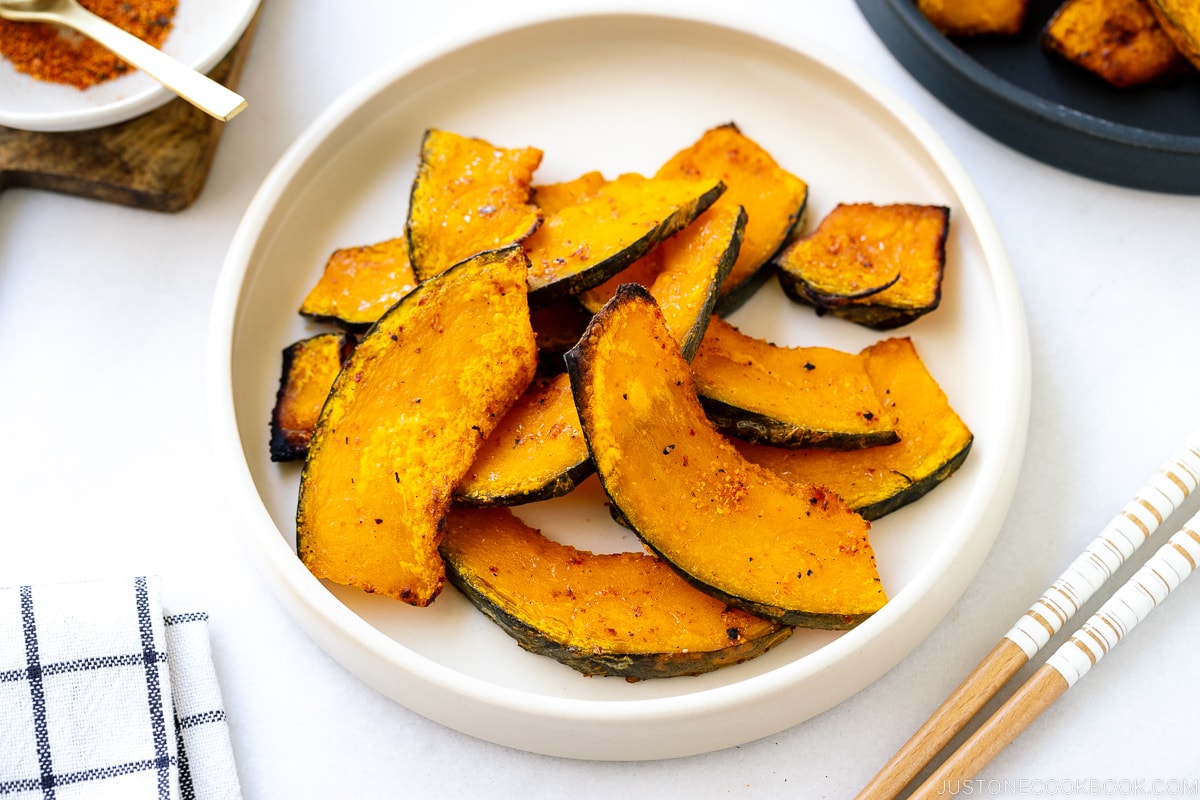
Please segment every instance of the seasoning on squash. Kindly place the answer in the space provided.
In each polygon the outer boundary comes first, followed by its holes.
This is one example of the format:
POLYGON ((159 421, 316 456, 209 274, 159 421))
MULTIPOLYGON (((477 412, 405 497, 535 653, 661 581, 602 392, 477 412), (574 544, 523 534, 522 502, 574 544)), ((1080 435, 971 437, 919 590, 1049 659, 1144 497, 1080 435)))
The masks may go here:
POLYGON ((1067 0, 1057 10, 1041 32, 1041 43, 1045 49, 1090 72, 1116 87, 1123 88, 1168 79, 1190 68, 1189 64, 1160 25, 1146 0, 1067 0))
POLYGON ((594 466, 615 513, 653 551, 704 592, 745 611, 790 625, 839 629, 854 627, 886 603, 869 536, 870 524, 825 488, 793 484, 742 457, 731 443, 709 423, 697 396, 690 369, 653 299, 643 287, 627 283, 595 317, 583 339, 566 357, 573 393, 594 466))
POLYGON ((334 383, 317 423, 301 477, 297 515, 297 549, 302 561, 315 576, 423 606, 433 601, 445 582, 444 566, 437 550, 452 492, 494 427, 532 379, 537 359, 526 296, 528 262, 517 245, 506 249, 481 253, 420 284, 387 312, 360 342, 334 383))
MULTIPOLYGON (((11 21, 0 19, 0 55, 9 60, 17 71, 43 81, 70 85, 82 90, 133 71, 132 67, 108 49, 90 38, 51 23, 11 21)), ((83 7, 156 48, 160 48, 171 31, 178 0, 79 0, 83 7)))
POLYGON ((865 349, 861 354, 867 372, 885 400, 888 411, 895 419, 901 441, 891 445, 849 452, 821 450, 794 450, 738 443, 741 455, 789 480, 802 483, 817 483, 829 488, 867 519, 875 520, 924 496, 942 483, 966 461, 974 436, 950 404, 946 395, 929 372, 909 338, 885 339, 865 349))
POLYGON ((321 333, 291 344, 283 350, 281 377, 270 422, 270 455, 272 461, 281 462, 303 459, 322 406, 338 373, 354 347, 354 339, 345 333, 321 333))
POLYGON ((315 320, 332 322, 352 331, 363 331, 380 318, 387 309, 416 286, 417 281, 409 260, 407 238, 397 237, 371 245, 336 249, 328 259, 320 279, 311 289, 301 304, 300 314, 315 320))
POLYGON ((823 347, 783 347, 747 335, 721 318, 712 319, 691 366, 701 401, 710 420, 725 433, 743 440, 782 447, 827 447, 835 449, 855 449, 897 442, 896 428, 866 371, 861 356, 823 347))
POLYGON ((807 202, 808 188, 806 182, 781 167, 769 152, 743 133, 734 122, 708 129, 696 142, 672 156, 656 173, 657 177, 684 178, 717 178, 725 184, 727 190, 716 202, 716 206, 743 207, 748 217, 744 239, 736 262, 722 287, 715 313, 724 315, 733 311, 747 299, 769 275, 768 265, 773 258, 802 223, 807 202))
POLYGON ((526 239, 541 223, 541 213, 529 201, 533 174, 541 162, 543 152, 532 147, 510 149, 498 147, 486 141, 431 128, 423 136, 417 172, 412 184, 406 226, 411 264, 418 278, 424 280, 479 252, 502 248, 526 239))
POLYGON ((505 509, 454 509, 449 512, 441 549, 451 582, 478 608, 530 652, 550 657, 586 675, 621 677, 633 680, 700 674, 753 658, 788 638, 791 628, 733 609, 692 587, 660 560, 643 552, 597 554, 552 541, 505 509))
POLYGON ((780 286, 791 299, 814 306, 820 314, 828 313, 877 330, 886 330, 905 325, 936 309, 940 302, 945 263, 945 246, 949 223, 949 209, 938 205, 843 203, 836 206, 811 233, 789 245, 776 259, 780 286))
MULTIPOLYGON (((481 449, 467 476, 456 490, 456 502, 471 505, 513 505, 565 495, 594 472, 566 374, 560 374, 551 380, 534 384, 507 414, 494 435, 481 449)), ((650 292, 660 304, 668 327, 687 357, 696 351, 709 321, 721 282, 734 262, 746 218, 741 208, 722 208, 712 217, 703 215, 682 232, 664 242, 628 269, 653 259, 659 270, 652 278, 650 292)))
POLYGON ((529 278, 531 305, 544 305, 595 287, 648 253, 655 245, 687 226, 722 194, 725 186, 718 180, 684 180, 650 179, 629 172, 592 190, 588 176, 569 183, 569 187, 539 187, 535 194, 546 214, 542 225, 523 244, 531 263, 529 278))

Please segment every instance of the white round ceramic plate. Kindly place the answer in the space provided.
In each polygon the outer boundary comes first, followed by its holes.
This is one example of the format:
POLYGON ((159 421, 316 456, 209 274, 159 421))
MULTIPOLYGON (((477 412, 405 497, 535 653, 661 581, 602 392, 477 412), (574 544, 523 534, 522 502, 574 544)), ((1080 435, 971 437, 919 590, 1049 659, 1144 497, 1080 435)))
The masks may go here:
MULTIPOLYGON (((153 110, 173 99, 175 95, 143 72, 136 71, 82 90, 72 86, 42 81, 17 71, 9 60, 0 57, 0 125, 25 130, 57 132, 90 129, 123 122, 153 110)), ((164 53, 201 72, 207 72, 227 54, 247 28, 261 0, 179 0, 172 29, 162 47, 164 53)))
MULTIPOLYGON (((596 12, 534 21, 424 53, 371 76, 330 108, 284 156, 254 198, 234 238, 219 283, 212 321, 209 386, 220 468, 229 480, 243 533, 266 579, 303 628, 351 672, 392 699, 434 720, 478 737, 534 752, 589 759, 653 759, 701 753, 760 738, 799 723, 857 693, 902 659, 942 618, 972 579, 994 540, 1012 496, 1025 442, 1029 388, 1027 338, 1019 296, 994 224, 967 176, 929 126, 874 79, 811 44, 742 20, 681 18, 638 12, 596 12), (299 466, 273 464, 268 459, 268 425, 285 345, 322 329, 301 319, 295 311, 334 248, 380 241, 401 234, 422 132, 435 126, 509 146, 535 145, 546 152, 536 180, 558 182, 591 170, 649 173, 709 127, 732 121, 810 185, 810 224, 840 201, 941 203, 952 208, 945 291, 941 309, 896 334, 909 336, 977 438, 965 466, 931 495, 874 524, 873 542, 890 604, 849 633, 801 631, 763 657, 703 676, 643 681, 587 678, 547 658, 527 653, 449 587, 425 610, 315 580, 297 560, 293 547, 299 466)), ((856 352, 881 335, 794 305, 770 282, 731 319, 746 331, 783 344, 822 344, 856 352)), ((570 496, 518 511, 548 535, 598 550, 638 549, 638 544, 611 521, 594 478, 570 496)))

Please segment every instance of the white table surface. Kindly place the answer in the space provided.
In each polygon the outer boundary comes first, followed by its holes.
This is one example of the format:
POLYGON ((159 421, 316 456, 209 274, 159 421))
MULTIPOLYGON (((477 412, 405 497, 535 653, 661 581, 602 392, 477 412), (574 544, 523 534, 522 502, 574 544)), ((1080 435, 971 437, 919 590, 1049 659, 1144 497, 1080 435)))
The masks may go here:
MULTIPOLYGON (((515 751, 451 731, 379 696, 322 653, 284 612, 234 542, 239 527, 212 471, 203 385, 210 304, 227 245, 256 188, 283 151, 328 104, 366 75, 414 45, 524 16, 538 3, 455 0, 416 4, 376 0, 347 4, 323 0, 266 2, 240 88, 251 108, 226 129, 209 181, 195 205, 171 216, 21 188, 0 194, 0 585, 134 574, 161 574, 167 605, 205 608, 246 798, 447 796, 504 797, 851 797, 1200 421, 1200 372, 1191 353, 1200 276, 1196 235, 1200 198, 1150 193, 1101 184, 1031 160, 967 125, 921 87, 891 56, 849 0, 742 0, 744 14, 814 39, 875 74, 932 123, 976 183, 1004 239, 1024 300, 1032 348, 1032 409, 1027 452, 1013 507, 978 577, 936 631, 882 679, 832 710, 776 735, 716 753, 675 760, 622 763, 563 760, 515 751)), ((971 784, 974 795, 1200 796, 1200 753, 1193 734, 1200 701, 1200 579, 1185 585, 971 784)))

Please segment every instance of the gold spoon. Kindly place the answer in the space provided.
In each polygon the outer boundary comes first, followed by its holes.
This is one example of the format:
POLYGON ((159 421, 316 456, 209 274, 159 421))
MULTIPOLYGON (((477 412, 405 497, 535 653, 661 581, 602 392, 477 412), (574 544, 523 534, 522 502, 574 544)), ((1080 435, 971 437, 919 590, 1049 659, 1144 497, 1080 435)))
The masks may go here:
POLYGON ((142 70, 179 96, 217 119, 227 122, 247 107, 247 102, 244 98, 111 23, 85 9, 74 0, 0 0, 0 18, 16 21, 53 22, 69 27, 95 40, 135 67, 142 70))

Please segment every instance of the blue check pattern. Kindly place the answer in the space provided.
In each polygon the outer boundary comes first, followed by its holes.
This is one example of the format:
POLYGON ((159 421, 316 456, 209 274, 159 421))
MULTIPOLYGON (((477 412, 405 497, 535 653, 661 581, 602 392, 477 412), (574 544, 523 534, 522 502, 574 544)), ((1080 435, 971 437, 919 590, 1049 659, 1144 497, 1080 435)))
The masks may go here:
MULTIPOLYGON (((0 798, 7 800, 66 800, 107 798, 169 800, 210 797, 237 798, 236 783, 216 794, 197 792, 196 767, 189 759, 188 741, 205 727, 217 726, 224 735, 226 718, 215 692, 181 692, 171 679, 190 670, 170 648, 197 641, 186 629, 199 625, 207 657, 207 616, 201 613, 164 615, 158 604, 157 580, 138 577, 116 581, 0 589, 0 798)), ((224 772, 233 775, 230 751, 224 772)))

